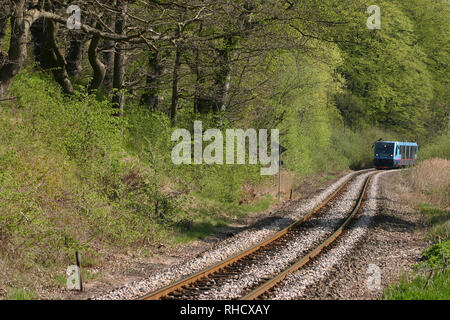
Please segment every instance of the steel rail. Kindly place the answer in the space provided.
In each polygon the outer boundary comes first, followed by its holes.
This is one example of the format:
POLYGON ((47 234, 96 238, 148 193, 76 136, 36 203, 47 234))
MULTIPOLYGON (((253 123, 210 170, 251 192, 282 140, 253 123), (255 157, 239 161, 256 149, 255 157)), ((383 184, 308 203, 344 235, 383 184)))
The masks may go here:
POLYGON ((354 207, 351 213, 340 227, 330 236, 323 242, 318 246, 310 252, 288 268, 283 271, 273 278, 267 281, 240 299, 243 300, 254 300, 266 293, 278 284, 283 280, 290 274, 296 271, 302 267, 306 264, 312 259, 323 251, 327 247, 337 239, 343 232, 346 227, 358 212, 361 207, 362 202, 366 194, 368 186, 374 174, 371 174, 366 180, 364 186, 354 207))
POLYGON ((364 170, 352 175, 347 179, 330 195, 319 205, 310 212, 297 221, 282 230, 260 242, 250 248, 236 254, 224 260, 202 270, 179 280, 171 284, 138 298, 138 300, 157 300, 166 297, 168 294, 173 293, 198 281, 199 280, 217 272, 227 267, 251 254, 256 251, 275 241, 288 233, 292 229, 303 223, 317 213, 330 202, 339 195, 339 194, 356 175, 372 170, 364 170))

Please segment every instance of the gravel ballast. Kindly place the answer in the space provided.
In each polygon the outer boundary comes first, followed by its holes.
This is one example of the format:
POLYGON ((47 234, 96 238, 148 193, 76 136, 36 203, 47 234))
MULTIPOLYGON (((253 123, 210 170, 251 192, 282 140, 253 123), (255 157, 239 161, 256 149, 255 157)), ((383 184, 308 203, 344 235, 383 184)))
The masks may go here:
POLYGON ((355 205, 367 177, 370 173, 363 173, 355 178, 353 182, 334 200, 317 214, 311 217, 308 221, 304 223, 296 233, 295 237, 283 246, 279 251, 271 252, 263 259, 249 265, 242 271, 240 276, 229 280, 217 287, 212 286, 210 290, 199 295, 198 299, 211 299, 215 300, 228 299, 237 299, 244 295, 254 286, 266 279, 274 276, 288 267, 295 261, 309 252, 332 234, 347 217, 355 205))
POLYGON ((285 300, 303 298, 305 297, 304 290, 315 283, 320 282, 328 276, 331 268, 352 251, 356 245, 367 232, 372 219, 377 212, 377 207, 378 181, 381 174, 376 174, 373 178, 369 187, 365 201, 363 206, 354 222, 341 238, 336 245, 322 254, 305 267, 287 277, 277 288, 269 298, 276 300, 285 300))
MULTIPOLYGON (((420 216, 414 214, 400 203, 396 186, 396 178, 402 171, 384 171, 376 173, 372 179, 362 208, 355 219, 340 238, 320 255, 316 257, 300 270, 289 276, 272 291, 268 298, 285 300, 294 299, 375 299, 380 297, 385 286, 399 279, 402 273, 410 271, 413 264, 418 262, 422 251, 427 245, 418 229, 422 226, 420 216)), ((353 178, 353 183, 318 215, 311 218, 304 229, 283 249, 271 254, 263 261, 256 262, 235 279, 229 279, 198 295, 195 299, 236 299, 248 292, 250 288, 287 267, 296 259, 304 254, 325 237, 329 235, 346 216, 354 205, 364 182, 369 173, 363 171, 344 176, 319 194, 272 223, 247 230, 219 243, 212 249, 174 266, 156 271, 150 276, 97 296, 90 297, 94 299, 133 299, 163 287, 175 281, 206 268, 256 244, 299 219, 316 207, 346 181, 353 178)))
POLYGON ((213 249, 205 252, 196 257, 166 269, 155 271, 155 273, 144 279, 130 283, 121 287, 99 295, 92 296, 91 299, 134 299, 165 286, 188 275, 199 271, 207 267, 223 260, 254 245, 287 226, 305 215, 316 207, 335 191, 335 190, 349 179, 361 173, 361 172, 347 174, 338 180, 316 196, 300 206, 291 213, 286 215, 270 224, 257 229, 252 229, 246 230, 220 243, 213 249))
POLYGON ((270 295, 270 299, 280 299, 284 300, 295 299, 381 299, 385 287, 398 280, 406 272, 410 272, 413 265, 419 262, 422 250, 427 247, 427 243, 423 240, 424 225, 421 217, 402 203, 398 195, 398 183, 397 179, 401 171, 388 171, 376 175, 373 180, 368 192, 368 196, 363 208, 357 218, 349 227, 345 234, 325 252, 314 259, 304 268, 291 275, 270 295))

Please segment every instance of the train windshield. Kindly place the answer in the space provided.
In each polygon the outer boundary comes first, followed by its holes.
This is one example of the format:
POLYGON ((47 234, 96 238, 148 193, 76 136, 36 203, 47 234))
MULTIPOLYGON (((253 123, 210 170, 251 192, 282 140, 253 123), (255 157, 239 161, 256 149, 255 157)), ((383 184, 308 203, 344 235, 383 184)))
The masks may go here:
POLYGON ((375 145, 375 154, 378 155, 389 155, 389 156, 394 154, 394 143, 389 143, 377 142, 375 145))

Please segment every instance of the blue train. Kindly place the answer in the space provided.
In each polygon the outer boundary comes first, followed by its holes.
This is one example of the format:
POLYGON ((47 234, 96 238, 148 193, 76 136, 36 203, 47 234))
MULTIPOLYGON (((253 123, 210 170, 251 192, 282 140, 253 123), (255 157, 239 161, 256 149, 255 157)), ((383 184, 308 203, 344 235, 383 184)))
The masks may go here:
POLYGON ((374 164, 377 169, 381 169, 396 168, 415 165, 417 161, 418 145, 417 143, 409 142, 383 141, 377 141, 374 146, 374 164))

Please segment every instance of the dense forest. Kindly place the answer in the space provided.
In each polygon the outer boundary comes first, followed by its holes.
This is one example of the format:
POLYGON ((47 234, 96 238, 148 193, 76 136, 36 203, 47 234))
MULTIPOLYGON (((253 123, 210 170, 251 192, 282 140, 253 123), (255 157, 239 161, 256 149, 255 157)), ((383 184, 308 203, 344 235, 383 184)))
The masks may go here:
POLYGON ((289 150, 283 155, 284 169, 298 176, 371 167, 373 142, 379 139, 418 141, 420 147, 419 158, 450 157, 449 102, 450 9, 446 1, 426 0, 301 0, 155 0, 129 1, 99 0, 61 1, 2 0, 0 4, 0 257, 0 272, 7 275, 37 270, 36 275, 68 265, 76 249, 95 260, 106 248, 140 248, 150 252, 162 242, 171 241, 175 235, 199 225, 209 230, 249 211, 265 208, 272 199, 264 198, 247 204, 249 186, 265 182, 256 165, 174 165, 170 157, 175 142, 170 139, 174 128, 193 130, 194 120, 201 120, 204 128, 279 129, 281 144, 289 150), (369 21, 374 13, 366 9, 375 4, 382 10, 379 28, 369 28, 369 21))

